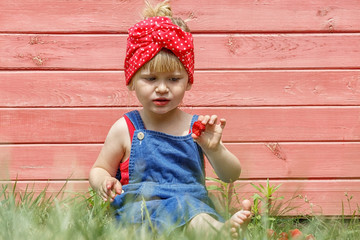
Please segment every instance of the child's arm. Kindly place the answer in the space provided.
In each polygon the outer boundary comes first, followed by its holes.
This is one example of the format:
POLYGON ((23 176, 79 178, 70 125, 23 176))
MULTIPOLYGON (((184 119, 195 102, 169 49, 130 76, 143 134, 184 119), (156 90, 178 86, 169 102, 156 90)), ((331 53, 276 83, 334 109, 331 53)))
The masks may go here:
POLYGON ((127 125, 124 118, 120 118, 111 128, 107 136, 104 144, 99 155, 90 172, 89 181, 92 188, 105 200, 110 199, 112 202, 117 194, 121 194, 122 190, 122 186, 119 181, 115 177, 116 173, 120 163, 124 156, 126 152, 126 147, 130 140, 127 125))
POLYGON ((202 122, 206 127, 205 131, 199 136, 192 134, 193 137, 196 141, 201 147, 214 169, 216 173, 220 179, 226 182, 231 182, 237 180, 240 174, 241 170, 241 166, 239 161, 237 157, 228 150, 221 141, 222 133, 226 123, 226 119, 220 119, 219 125, 217 122, 217 115, 207 116, 199 116, 198 120, 202 122))

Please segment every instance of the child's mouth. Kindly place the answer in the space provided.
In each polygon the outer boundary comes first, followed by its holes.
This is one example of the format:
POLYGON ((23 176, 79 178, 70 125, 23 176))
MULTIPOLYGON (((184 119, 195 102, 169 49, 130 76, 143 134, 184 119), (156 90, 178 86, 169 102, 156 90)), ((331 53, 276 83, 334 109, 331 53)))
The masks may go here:
POLYGON ((167 105, 170 101, 170 100, 163 98, 159 98, 154 100, 153 99, 154 104, 158 106, 162 106, 167 105))

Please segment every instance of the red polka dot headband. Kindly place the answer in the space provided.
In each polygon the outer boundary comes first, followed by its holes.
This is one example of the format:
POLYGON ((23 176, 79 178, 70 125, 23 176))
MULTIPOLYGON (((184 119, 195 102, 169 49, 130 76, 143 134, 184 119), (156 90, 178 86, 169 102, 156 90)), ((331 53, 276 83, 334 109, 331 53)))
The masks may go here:
POLYGON ((126 86, 130 83, 131 79, 134 75, 145 63, 149 61, 163 48, 170 49, 179 59, 188 73, 188 78, 190 83, 193 83, 194 63, 194 52, 193 39, 191 33, 185 32, 178 26, 172 23, 171 19, 167 17, 152 17, 138 23, 129 29, 129 35, 127 41, 127 47, 125 63, 125 70, 126 86))

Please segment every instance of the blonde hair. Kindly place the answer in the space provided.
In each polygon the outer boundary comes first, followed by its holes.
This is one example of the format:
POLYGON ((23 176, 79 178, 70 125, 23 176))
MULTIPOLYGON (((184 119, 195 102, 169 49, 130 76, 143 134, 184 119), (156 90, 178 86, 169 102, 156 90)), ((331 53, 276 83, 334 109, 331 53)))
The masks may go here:
MULTIPOLYGON (((148 62, 141 67, 135 74, 133 78, 142 70, 147 70, 157 72, 170 72, 177 71, 185 69, 183 65, 176 55, 167 49, 164 48, 148 62)), ((186 32, 190 32, 190 30, 186 24, 185 21, 180 18, 174 18, 172 15, 172 11, 168 0, 161 2, 155 6, 152 6, 148 0, 145 0, 146 8, 144 9, 142 14, 144 19, 160 16, 158 17, 169 17, 175 25, 179 26, 183 30, 186 32)), ((132 85, 132 80, 129 84, 132 85)))
POLYGON ((152 17, 169 17, 175 25, 179 26, 182 29, 186 32, 190 32, 190 30, 185 21, 178 17, 173 17, 171 7, 169 3, 171 1, 167 0, 161 2, 154 7, 155 6, 152 6, 148 0, 145 0, 146 7, 143 11, 143 18, 146 19, 152 17))

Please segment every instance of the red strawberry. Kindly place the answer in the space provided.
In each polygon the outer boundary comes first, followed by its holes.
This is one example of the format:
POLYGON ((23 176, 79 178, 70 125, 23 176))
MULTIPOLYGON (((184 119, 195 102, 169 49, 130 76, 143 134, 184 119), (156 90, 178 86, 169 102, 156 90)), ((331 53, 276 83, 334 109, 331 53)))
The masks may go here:
POLYGON ((202 121, 198 121, 194 122, 192 129, 192 131, 195 135, 200 136, 203 131, 205 131, 206 126, 205 125, 200 122, 202 121))
POLYGON ((298 229, 292 229, 294 230, 290 230, 291 238, 292 239, 299 239, 303 237, 303 236, 302 232, 298 229))

